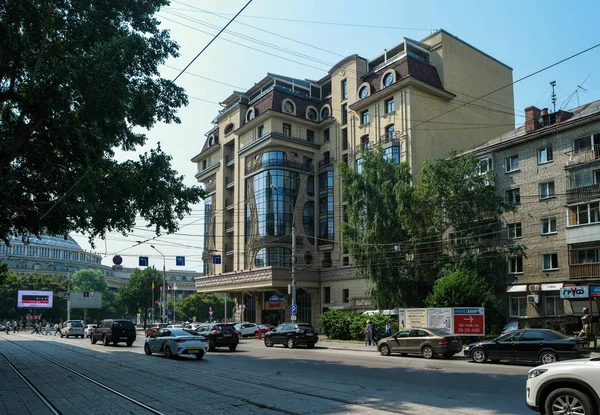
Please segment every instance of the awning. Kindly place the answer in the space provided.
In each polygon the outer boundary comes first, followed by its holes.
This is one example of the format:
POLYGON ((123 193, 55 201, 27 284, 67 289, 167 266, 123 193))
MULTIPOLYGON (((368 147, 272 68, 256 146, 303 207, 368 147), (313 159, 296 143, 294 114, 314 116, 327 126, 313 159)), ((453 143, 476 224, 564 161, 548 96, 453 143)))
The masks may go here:
POLYGON ((561 283, 553 283, 549 284, 541 284, 541 291, 556 291, 560 290, 563 286, 565 284, 561 283))
POLYGON ((510 292, 508 293, 515 292, 526 292, 527 290, 527 285, 512 285, 507 287, 506 292, 510 292))

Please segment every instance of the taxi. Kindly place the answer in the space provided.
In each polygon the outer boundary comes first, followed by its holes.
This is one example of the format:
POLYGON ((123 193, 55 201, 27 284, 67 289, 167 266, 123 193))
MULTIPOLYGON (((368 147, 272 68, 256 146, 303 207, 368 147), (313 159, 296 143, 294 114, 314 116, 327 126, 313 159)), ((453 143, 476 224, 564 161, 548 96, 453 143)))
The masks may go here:
POLYGON ((158 354, 162 354, 171 359, 181 356, 195 356, 198 360, 202 359, 205 354, 208 350, 208 346, 205 338, 193 331, 180 328, 165 328, 157 331, 145 340, 144 349, 146 355, 158 354))

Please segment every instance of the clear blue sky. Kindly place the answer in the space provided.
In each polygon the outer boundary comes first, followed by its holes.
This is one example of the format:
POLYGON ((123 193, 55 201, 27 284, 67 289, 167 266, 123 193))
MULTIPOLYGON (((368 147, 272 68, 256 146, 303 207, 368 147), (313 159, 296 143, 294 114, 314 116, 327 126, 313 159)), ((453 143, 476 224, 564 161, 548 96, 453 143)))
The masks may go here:
MULTIPOLYGON (((408 1, 306 0, 302 1, 255 0, 228 29, 248 38, 242 39, 226 32, 211 45, 178 81, 191 97, 189 106, 180 110, 181 125, 160 125, 148 132, 149 142, 141 151, 154 147, 159 140, 164 150, 173 156, 173 166, 186 177, 187 185, 195 185, 196 166, 189 160, 200 151, 205 139, 204 135, 220 107, 194 98, 217 102, 224 100, 235 88, 224 83, 247 89, 270 72, 301 78, 320 79, 332 65, 344 57, 356 53, 368 59, 377 55, 407 37, 419 40, 437 29, 444 29, 513 68, 513 80, 518 79, 600 42, 600 1, 497 2, 477 1, 408 1), (246 26, 242 22, 322 49, 311 47, 246 26), (328 22, 323 24, 275 20, 271 18, 328 22), (263 50, 278 57, 257 51, 250 48, 263 50), (277 45, 278 50, 261 42, 277 45), (345 24, 372 26, 368 27, 349 26, 345 24), (200 78, 190 74, 195 74, 215 81, 200 78), (230 43, 226 39, 245 45, 230 43)), ((579 101, 583 103, 600 99, 600 47, 588 53, 514 85, 516 125, 524 124, 523 111, 526 106, 551 107, 549 82, 556 80, 557 108, 570 108, 577 105, 577 95, 566 102, 580 84, 587 91, 579 90, 579 101)), ((181 69, 200 51, 217 31, 207 25, 221 26, 245 4, 246 0, 210 1, 177 0, 160 12, 157 17, 180 45, 181 56, 168 62, 169 66, 181 69), (193 7, 223 15, 219 17, 198 10, 193 7)), ((186 269, 201 270, 201 253, 203 225, 201 214, 202 206, 196 206, 191 217, 184 219, 183 224, 197 222, 183 228, 178 234, 159 238, 153 242, 167 257, 167 269, 175 268, 175 255, 186 255, 186 269)), ((137 255, 149 255, 151 264, 162 268, 162 259, 148 244, 123 251, 136 242, 152 236, 151 232, 138 231, 128 237, 112 233, 105 241, 97 241, 96 251, 108 254, 103 263, 110 266, 113 253, 122 252, 125 266, 137 266, 137 255)), ((162 70, 163 77, 172 79, 179 72, 166 66, 162 70)), ((90 249, 85 237, 75 236, 83 248, 90 249)), ((119 155, 123 158, 133 158, 135 153, 119 155)))

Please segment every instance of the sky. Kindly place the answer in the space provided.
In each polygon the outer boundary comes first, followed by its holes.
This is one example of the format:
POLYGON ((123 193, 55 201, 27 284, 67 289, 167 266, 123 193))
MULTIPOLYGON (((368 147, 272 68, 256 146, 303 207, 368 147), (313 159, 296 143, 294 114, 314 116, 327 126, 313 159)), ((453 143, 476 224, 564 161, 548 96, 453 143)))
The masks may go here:
MULTIPOLYGON (((209 130, 223 100, 235 90, 246 91, 269 72, 304 79, 321 79, 336 62, 354 53, 370 60, 401 41, 405 37, 418 40, 441 28, 513 68, 513 81, 518 80, 568 57, 600 43, 600 28, 597 17, 600 12, 600 1, 567 2, 563 1, 530 2, 526 1, 417 1, 391 0, 367 2, 354 0, 254 0, 216 41, 212 43, 177 81, 189 96, 189 105, 179 110, 180 124, 160 124, 147 132, 148 143, 134 152, 118 153, 119 160, 134 158, 160 143, 163 150, 172 156, 172 165, 185 179, 185 185, 198 185, 194 175, 198 168, 189 160, 200 152, 205 140, 204 133, 209 130)), ((109 233, 105 240, 95 239, 93 250, 85 235, 72 235, 82 248, 102 254, 104 265, 111 265, 114 254, 122 255, 124 266, 137 267, 139 256, 148 256, 150 264, 160 269, 163 265, 162 255, 151 248, 151 243, 166 256, 166 269, 202 271, 203 208, 201 203, 181 223, 179 232, 138 245, 136 241, 145 241, 155 236, 141 220, 132 234, 109 233), (186 256, 186 267, 175 267, 176 255, 186 256)), ((556 109, 568 109, 600 98, 600 46, 586 53, 515 84, 515 127, 524 124, 524 109, 531 105, 552 110, 550 81, 556 81, 556 109)), ((171 4, 156 14, 162 26, 180 46, 180 57, 169 60, 160 70, 164 78, 173 79, 247 1, 171 0, 171 4)))

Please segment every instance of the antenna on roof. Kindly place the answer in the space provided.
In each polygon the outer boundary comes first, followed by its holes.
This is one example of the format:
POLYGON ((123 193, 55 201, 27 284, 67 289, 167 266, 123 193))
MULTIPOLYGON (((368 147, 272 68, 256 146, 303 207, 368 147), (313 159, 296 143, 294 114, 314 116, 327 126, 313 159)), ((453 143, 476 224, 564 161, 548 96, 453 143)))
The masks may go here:
POLYGON ((555 91, 556 81, 551 81, 550 84, 552 86, 552 90, 551 99, 553 106, 553 112, 556 112, 556 96, 555 91))
POLYGON ((589 74, 584 80, 581 84, 582 85, 577 85, 576 93, 578 102, 578 106, 580 106, 579 99, 579 89, 580 89, 585 93, 587 93, 587 89, 581 86, 587 81, 588 77, 589 78, 591 74, 589 74))

